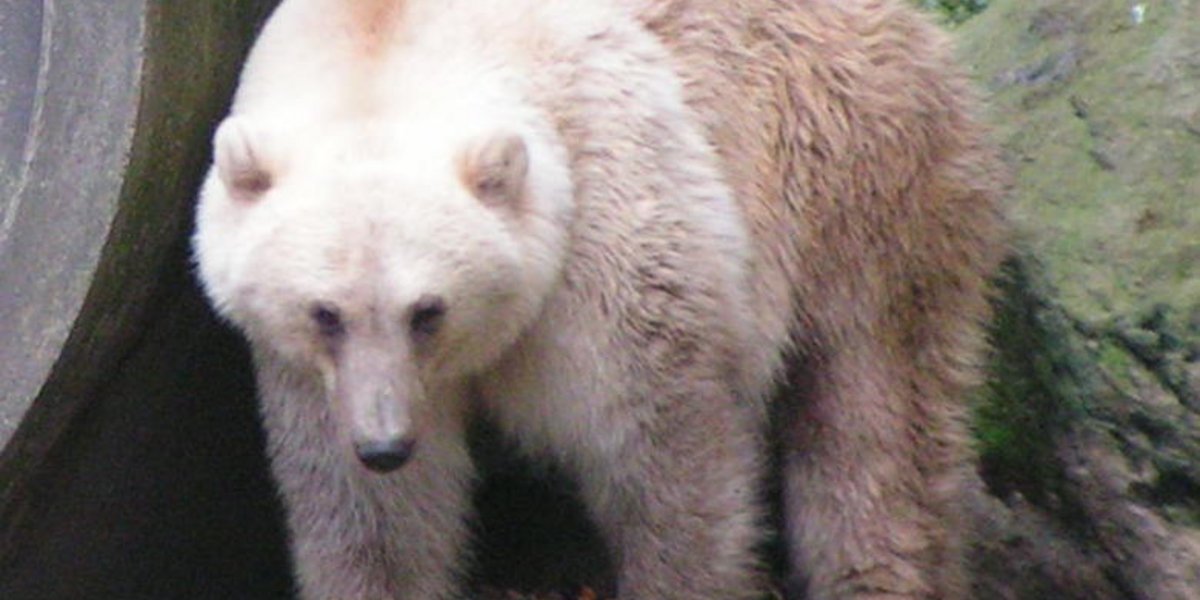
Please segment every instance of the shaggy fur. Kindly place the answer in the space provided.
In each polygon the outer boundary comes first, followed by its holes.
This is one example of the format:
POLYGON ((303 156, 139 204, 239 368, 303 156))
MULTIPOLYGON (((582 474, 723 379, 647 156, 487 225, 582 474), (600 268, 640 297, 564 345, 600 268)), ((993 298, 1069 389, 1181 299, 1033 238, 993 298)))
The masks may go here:
POLYGON ((304 598, 450 598, 459 593, 473 470, 462 439, 466 411, 482 407, 526 452, 558 461, 576 474, 591 512, 617 557, 621 599, 754 599, 763 583, 755 561, 768 398, 782 415, 787 529, 796 593, 812 598, 959 598, 964 596, 958 500, 967 453, 960 406, 980 349, 986 278, 999 256, 998 166, 969 115, 972 100, 936 29, 892 1, 658 0, 405 0, 285 0, 265 29, 245 69, 232 114, 216 135, 214 166, 200 198, 195 245, 201 279, 214 304, 253 344, 273 468, 286 505, 296 570, 304 598), (355 448, 402 439, 416 444, 408 464, 389 474, 369 471, 355 457, 355 448))
POLYGON ((966 594, 961 498, 964 474, 971 464, 964 417, 966 389, 976 378, 987 314, 987 282, 1004 250, 998 202, 1004 182, 1003 168, 972 115, 975 99, 942 32, 902 2, 890 0, 623 0, 672 50, 686 85, 689 104, 697 110, 722 157, 723 173, 740 200, 754 240, 753 289, 761 337, 771 339, 773 349, 790 345, 797 360, 782 391, 786 518, 795 586, 812 598, 965 598, 966 594))

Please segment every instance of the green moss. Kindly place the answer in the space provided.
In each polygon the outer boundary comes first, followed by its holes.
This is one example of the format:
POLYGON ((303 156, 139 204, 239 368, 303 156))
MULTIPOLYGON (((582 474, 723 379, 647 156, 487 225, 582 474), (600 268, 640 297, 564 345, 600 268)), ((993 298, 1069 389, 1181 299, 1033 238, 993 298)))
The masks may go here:
MULTIPOLYGON (((1055 302, 1083 326, 1106 331, 1119 322, 1137 323, 1156 310, 1166 316, 1153 330, 1172 330, 1179 347, 1196 347, 1200 338, 1184 321, 1200 308, 1200 148, 1200 24, 1183 13, 1189 7, 1175 3, 1147 3, 1139 24, 1125 0, 995 0, 989 10, 959 28, 961 51, 977 80, 987 89, 989 117, 1012 166, 1016 185, 1008 209, 1027 251, 1038 258, 1055 302)), ((995 470, 1016 481, 1044 478, 1034 465, 1041 451, 1037 437, 1052 425, 1060 402, 1087 402, 1087 396, 1073 393, 1061 370, 1072 361, 1094 360, 1110 382, 1131 391, 1130 373, 1137 365, 1124 341, 1098 335, 1094 349, 1058 359, 1058 372, 1020 354, 1045 354, 1042 343, 1068 351, 1069 343, 1036 328, 1049 325, 1033 314, 1019 315, 1013 307, 1002 307, 993 331, 999 351, 976 419, 982 454, 995 470)))
POLYGON ((1015 491, 1070 522, 1080 490, 1065 482, 1057 441, 1085 432, 1093 442, 1105 444, 1133 475, 1128 492, 1178 525, 1200 526, 1200 434, 1197 429, 1200 400, 1189 370, 1200 355, 1200 181, 1200 19, 1194 18, 1195 3, 1142 3, 1141 20, 1125 0, 994 0, 990 9, 957 29, 963 55, 988 97, 987 113, 1015 177, 1008 208, 1022 255, 1005 266, 991 334, 995 350, 988 368, 988 382, 975 399, 974 424, 984 479, 1000 498, 1015 491))
POLYGON ((1165 515, 1174 523, 1191 527, 1200 527, 1200 486, 1191 471, 1196 467, 1188 464, 1186 458, 1174 462, 1163 460, 1156 461, 1155 465, 1158 475, 1151 485, 1133 490, 1136 494, 1156 506, 1161 506, 1165 515))
POLYGON ((964 22, 988 8, 990 0, 912 0, 916 5, 937 14, 949 24, 958 24, 964 22))
POLYGON ((1000 283, 1003 299, 997 302, 996 315, 990 333, 995 351, 989 363, 987 383, 976 398, 973 424, 984 478, 999 497, 1017 491, 1035 503, 1043 503, 1061 479, 1051 446, 1056 432, 1079 406, 1063 372, 1071 371, 1069 350, 1062 346, 1071 335, 1065 322, 1040 302, 1035 289, 1039 284, 1026 263, 1014 258, 1005 263, 1000 283))
POLYGON ((1010 202, 1014 221, 1030 240, 1031 250, 1046 264, 1047 274, 1069 311, 1090 324, 1100 324, 1164 301, 1186 312, 1200 303, 1200 204, 1200 133, 1200 82, 1200 23, 1182 13, 1188 6, 1175 3, 1146 3, 1143 21, 1137 24, 1125 0, 995 0, 990 9, 960 28, 962 53, 978 79, 989 91, 991 119, 1015 169, 1016 188, 1010 202))
POLYGON ((1115 379, 1122 381, 1128 381, 1130 371, 1134 366, 1134 362, 1127 351, 1111 341, 1105 340, 1100 343, 1098 354, 1098 363, 1105 372, 1115 379))

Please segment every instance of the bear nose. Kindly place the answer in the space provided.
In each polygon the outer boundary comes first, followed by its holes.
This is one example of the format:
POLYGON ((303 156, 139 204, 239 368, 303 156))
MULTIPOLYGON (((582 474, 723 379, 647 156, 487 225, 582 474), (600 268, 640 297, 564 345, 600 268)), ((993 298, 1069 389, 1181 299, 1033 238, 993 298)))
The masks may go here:
POLYGON ((415 437, 399 437, 383 441, 359 442, 355 444, 355 451, 358 458, 368 469, 380 473, 386 473, 396 470, 410 459, 416 444, 415 437))

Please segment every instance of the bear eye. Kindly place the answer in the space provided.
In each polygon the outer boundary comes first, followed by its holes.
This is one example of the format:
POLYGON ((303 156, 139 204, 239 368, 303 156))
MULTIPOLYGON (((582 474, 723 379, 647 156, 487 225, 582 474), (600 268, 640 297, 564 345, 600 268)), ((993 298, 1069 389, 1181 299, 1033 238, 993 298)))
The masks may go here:
POLYGON ((410 320, 410 328, 414 337, 419 340, 427 338, 435 334, 442 323, 446 308, 446 303, 442 297, 434 295, 424 295, 413 305, 410 320))
POLYGON ((337 308, 326 304, 315 304, 311 310, 310 314, 321 335, 328 338, 332 338, 340 336, 344 331, 344 325, 340 313, 337 308))

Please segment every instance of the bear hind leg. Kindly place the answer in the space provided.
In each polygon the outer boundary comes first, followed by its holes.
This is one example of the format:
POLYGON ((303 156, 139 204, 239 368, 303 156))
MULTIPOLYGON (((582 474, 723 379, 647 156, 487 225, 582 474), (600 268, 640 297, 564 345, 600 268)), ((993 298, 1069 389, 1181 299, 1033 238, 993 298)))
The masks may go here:
POLYGON ((842 344, 805 365, 789 384, 792 419, 783 426, 784 504, 794 597, 810 600, 855 599, 896 599, 955 600, 965 597, 959 503, 966 460, 965 436, 957 398, 947 389, 928 385, 901 362, 915 359, 887 349, 875 337, 842 344))

